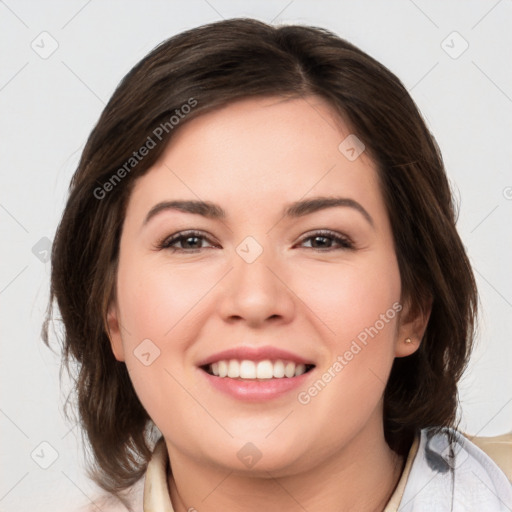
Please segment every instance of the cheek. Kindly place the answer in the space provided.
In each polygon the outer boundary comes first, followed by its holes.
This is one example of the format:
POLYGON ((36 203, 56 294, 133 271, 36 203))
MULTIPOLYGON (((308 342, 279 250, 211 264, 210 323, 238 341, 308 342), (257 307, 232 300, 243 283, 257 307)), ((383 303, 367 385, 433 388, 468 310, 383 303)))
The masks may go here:
POLYGON ((308 297, 307 304, 329 329, 327 337, 329 354, 326 362, 318 372, 318 378, 309 387, 300 390, 297 399, 304 407, 304 414, 319 418, 327 416, 326 429, 333 433, 338 432, 358 432, 373 413, 381 400, 394 358, 394 348, 398 315, 401 309, 400 298, 400 278, 398 266, 393 256, 386 258, 381 255, 358 265, 345 265, 335 273, 329 265, 302 276, 302 293, 308 297))
POLYGON ((185 324, 188 329, 193 327, 194 310, 211 287, 212 279, 205 276, 192 267, 186 268, 178 268, 163 264, 142 267, 134 262, 128 261, 125 266, 119 268, 119 283, 118 287, 120 308, 127 329, 132 335, 126 338, 126 342, 136 343, 146 338, 153 339, 157 344, 162 345, 164 339, 173 338, 172 347, 165 348, 180 350, 179 334, 185 324))
POLYGON ((164 425, 170 407, 183 411, 193 406, 188 395, 184 391, 182 386, 191 389, 190 376, 184 372, 190 362, 187 358, 187 350, 199 336, 203 323, 198 317, 204 309, 208 292, 218 280, 218 272, 213 270, 213 266, 206 272, 193 265, 185 265, 180 268, 163 263, 142 265, 134 253, 131 257, 125 257, 118 269, 118 302, 124 329, 122 337, 126 365, 136 392, 148 413, 158 425, 164 425))
POLYGON ((324 264, 320 265, 302 266, 300 273, 295 271, 294 290, 307 307, 317 317, 316 324, 321 321, 329 338, 337 349, 343 349, 347 341, 354 339, 361 333, 363 339, 365 330, 377 324, 377 328, 386 337, 395 331, 389 328, 396 325, 396 308, 392 305, 399 302, 401 287, 399 270, 396 260, 392 255, 387 257, 375 254, 360 260, 356 263, 324 264), (383 326, 381 316, 385 316, 383 326))

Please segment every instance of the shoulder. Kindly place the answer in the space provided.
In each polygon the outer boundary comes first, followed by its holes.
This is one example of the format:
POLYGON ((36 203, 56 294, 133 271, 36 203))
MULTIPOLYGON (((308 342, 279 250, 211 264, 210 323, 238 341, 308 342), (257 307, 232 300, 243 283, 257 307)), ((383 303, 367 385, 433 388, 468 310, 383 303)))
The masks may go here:
POLYGON ((489 512, 512 510, 512 486, 505 475, 488 455, 456 430, 444 428, 440 429, 428 428, 421 431, 419 448, 413 463, 400 506, 400 512, 413 512, 427 510, 432 512, 478 510, 489 512))

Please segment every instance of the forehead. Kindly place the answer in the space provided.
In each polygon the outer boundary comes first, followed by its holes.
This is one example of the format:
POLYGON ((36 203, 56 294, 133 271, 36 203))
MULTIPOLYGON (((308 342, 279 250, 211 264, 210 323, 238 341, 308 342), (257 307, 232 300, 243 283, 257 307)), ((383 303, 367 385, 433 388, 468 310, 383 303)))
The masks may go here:
POLYGON ((316 95, 302 98, 286 99, 278 97, 251 98, 237 101, 219 109, 201 115, 180 127, 173 136, 159 161, 142 177, 137 180, 130 202, 146 210, 158 201, 177 198, 221 202, 229 217, 231 210, 261 210, 263 205, 281 210, 282 203, 291 203, 302 197, 322 195, 351 196, 357 201, 376 202, 381 201, 374 164, 364 151, 357 159, 349 159, 344 151, 344 141, 353 136, 349 127, 326 101, 316 95))
POLYGON ((168 145, 166 153, 176 160, 193 147, 193 154, 187 154, 187 161, 203 163, 205 154, 217 156, 219 160, 229 163, 234 175, 241 174, 237 169, 242 170, 249 167, 253 164, 258 166, 260 173, 267 173, 266 176, 280 169, 279 164, 284 168, 288 162, 293 162, 300 158, 305 159, 305 166, 312 160, 316 164, 333 164, 337 160, 340 142, 350 135, 350 130, 345 122, 324 99, 317 96, 310 96, 301 98, 268 97, 243 99, 208 113, 199 116, 179 129, 168 145))

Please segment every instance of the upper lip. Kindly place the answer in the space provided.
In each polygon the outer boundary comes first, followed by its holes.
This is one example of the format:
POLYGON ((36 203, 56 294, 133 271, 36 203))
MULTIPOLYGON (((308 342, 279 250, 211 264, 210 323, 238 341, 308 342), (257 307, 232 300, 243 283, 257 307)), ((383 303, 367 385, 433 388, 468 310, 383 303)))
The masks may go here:
POLYGON ((258 361, 267 360, 285 360, 300 364, 313 365, 315 364, 313 362, 289 351, 277 348, 272 346, 258 347, 243 346, 229 349, 213 354, 198 362, 198 366, 205 366, 221 360, 231 360, 229 359, 258 361))

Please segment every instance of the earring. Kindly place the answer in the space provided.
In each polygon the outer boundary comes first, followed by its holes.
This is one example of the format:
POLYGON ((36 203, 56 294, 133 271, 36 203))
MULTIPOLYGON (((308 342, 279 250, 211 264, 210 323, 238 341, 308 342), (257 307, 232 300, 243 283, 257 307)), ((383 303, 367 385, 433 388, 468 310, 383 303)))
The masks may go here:
POLYGON ((407 338, 403 341, 407 344, 408 344, 412 343, 412 339, 411 338, 407 338))

